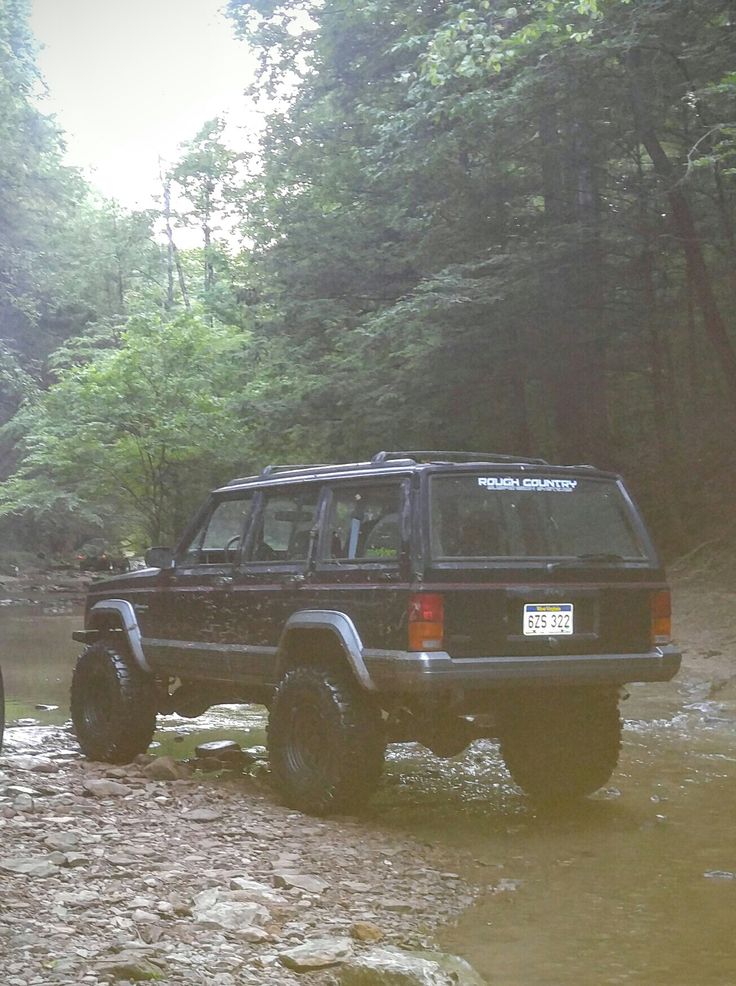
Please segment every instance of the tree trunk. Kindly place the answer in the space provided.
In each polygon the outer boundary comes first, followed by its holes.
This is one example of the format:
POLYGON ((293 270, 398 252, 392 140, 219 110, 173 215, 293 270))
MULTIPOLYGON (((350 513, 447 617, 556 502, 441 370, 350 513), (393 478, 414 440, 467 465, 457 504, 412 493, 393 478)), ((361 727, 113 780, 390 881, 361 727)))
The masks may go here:
POLYGON ((685 190, 680 182, 674 166, 668 157, 649 118, 643 99, 639 73, 641 53, 635 50, 630 53, 627 63, 634 116, 639 138, 652 161, 656 173, 665 184, 672 214, 672 219, 675 232, 682 245, 689 275, 695 296, 702 313, 706 332, 721 365, 721 369, 732 401, 736 404, 736 354, 725 323, 717 305, 693 215, 685 190))

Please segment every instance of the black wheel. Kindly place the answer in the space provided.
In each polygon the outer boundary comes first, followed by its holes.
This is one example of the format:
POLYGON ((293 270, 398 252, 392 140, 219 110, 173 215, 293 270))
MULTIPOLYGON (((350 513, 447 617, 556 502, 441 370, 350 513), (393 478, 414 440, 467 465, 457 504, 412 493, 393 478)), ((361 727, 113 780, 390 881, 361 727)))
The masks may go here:
POLYGON ((153 681, 138 668, 121 645, 106 641, 96 643, 85 650, 79 658, 72 677, 71 696, 71 714, 75 732, 83 753, 90 759, 114 763, 128 763, 148 748, 154 734, 156 717, 156 694, 153 681))
POLYGON ((550 802, 572 800, 593 793, 608 781, 618 761, 621 741, 621 723, 616 689, 580 687, 562 690, 546 689, 520 692, 509 700, 501 715, 501 752, 512 778, 526 793, 538 800, 550 802))
POLYGON ((298 667, 287 672, 276 689, 269 714, 268 739, 270 761, 273 780, 288 805, 310 814, 323 814, 353 809, 366 801, 374 791, 383 767, 385 743, 380 711, 345 672, 314 667, 298 667))

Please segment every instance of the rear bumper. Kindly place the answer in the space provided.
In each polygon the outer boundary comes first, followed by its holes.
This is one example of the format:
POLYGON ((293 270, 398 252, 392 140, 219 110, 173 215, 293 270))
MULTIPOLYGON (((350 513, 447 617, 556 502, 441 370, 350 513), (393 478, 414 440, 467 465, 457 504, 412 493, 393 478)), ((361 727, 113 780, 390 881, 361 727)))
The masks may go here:
POLYGON ((495 656, 491 657, 451 658, 447 652, 418 652, 365 650, 362 657, 376 691, 428 692, 456 689, 485 689, 519 684, 600 683, 626 683, 670 680, 680 668, 681 654, 673 645, 655 648, 647 653, 573 655, 557 655, 553 657, 495 656))

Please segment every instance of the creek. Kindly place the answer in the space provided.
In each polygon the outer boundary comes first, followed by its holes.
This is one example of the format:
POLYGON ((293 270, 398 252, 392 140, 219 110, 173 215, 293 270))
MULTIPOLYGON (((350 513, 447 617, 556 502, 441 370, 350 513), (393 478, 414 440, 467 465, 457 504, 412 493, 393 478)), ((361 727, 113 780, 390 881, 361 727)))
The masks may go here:
MULTIPOLYGON (((731 986, 736 980, 736 689, 733 680, 722 687, 683 674, 667 685, 632 686, 623 708, 625 727, 620 766, 605 790, 569 809, 550 813, 538 810, 510 784, 494 744, 483 740, 453 760, 440 760, 412 743, 391 748, 384 784, 365 815, 366 824, 444 846, 457 857, 457 871, 486 888, 474 906, 442 934, 442 946, 465 957, 492 983, 501 986, 565 986, 594 983, 598 986, 731 986)), ((0 653, 7 695, 8 748, 47 750, 57 726, 67 722, 69 681, 78 649, 69 636, 81 621, 76 611, 41 606, 0 609, 0 653)), ((185 758, 203 739, 234 738, 246 746, 265 743, 265 713, 261 707, 219 707, 194 722, 168 716, 155 736, 156 752, 185 758)))

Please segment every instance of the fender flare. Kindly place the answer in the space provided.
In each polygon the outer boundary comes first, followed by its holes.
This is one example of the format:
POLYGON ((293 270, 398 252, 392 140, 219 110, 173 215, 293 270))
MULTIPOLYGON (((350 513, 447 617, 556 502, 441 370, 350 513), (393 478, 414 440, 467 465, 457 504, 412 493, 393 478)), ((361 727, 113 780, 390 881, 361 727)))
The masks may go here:
POLYGON ((94 604, 88 614, 87 623, 90 629, 95 629, 95 617, 107 613, 115 613, 120 618, 121 629, 125 636, 133 659, 143 672, 147 674, 153 674, 152 670, 146 659, 142 645, 142 637, 134 609, 130 601, 119 599, 107 599, 94 604))
POLYGON ((337 638, 347 662, 353 675, 362 688, 375 692, 376 687, 367 669, 363 655, 363 644, 353 621, 345 614, 339 611, 321 610, 304 610, 292 614, 287 621, 282 632, 277 651, 276 669, 279 680, 283 674, 287 660, 288 645, 289 637, 297 631, 327 630, 337 638))

